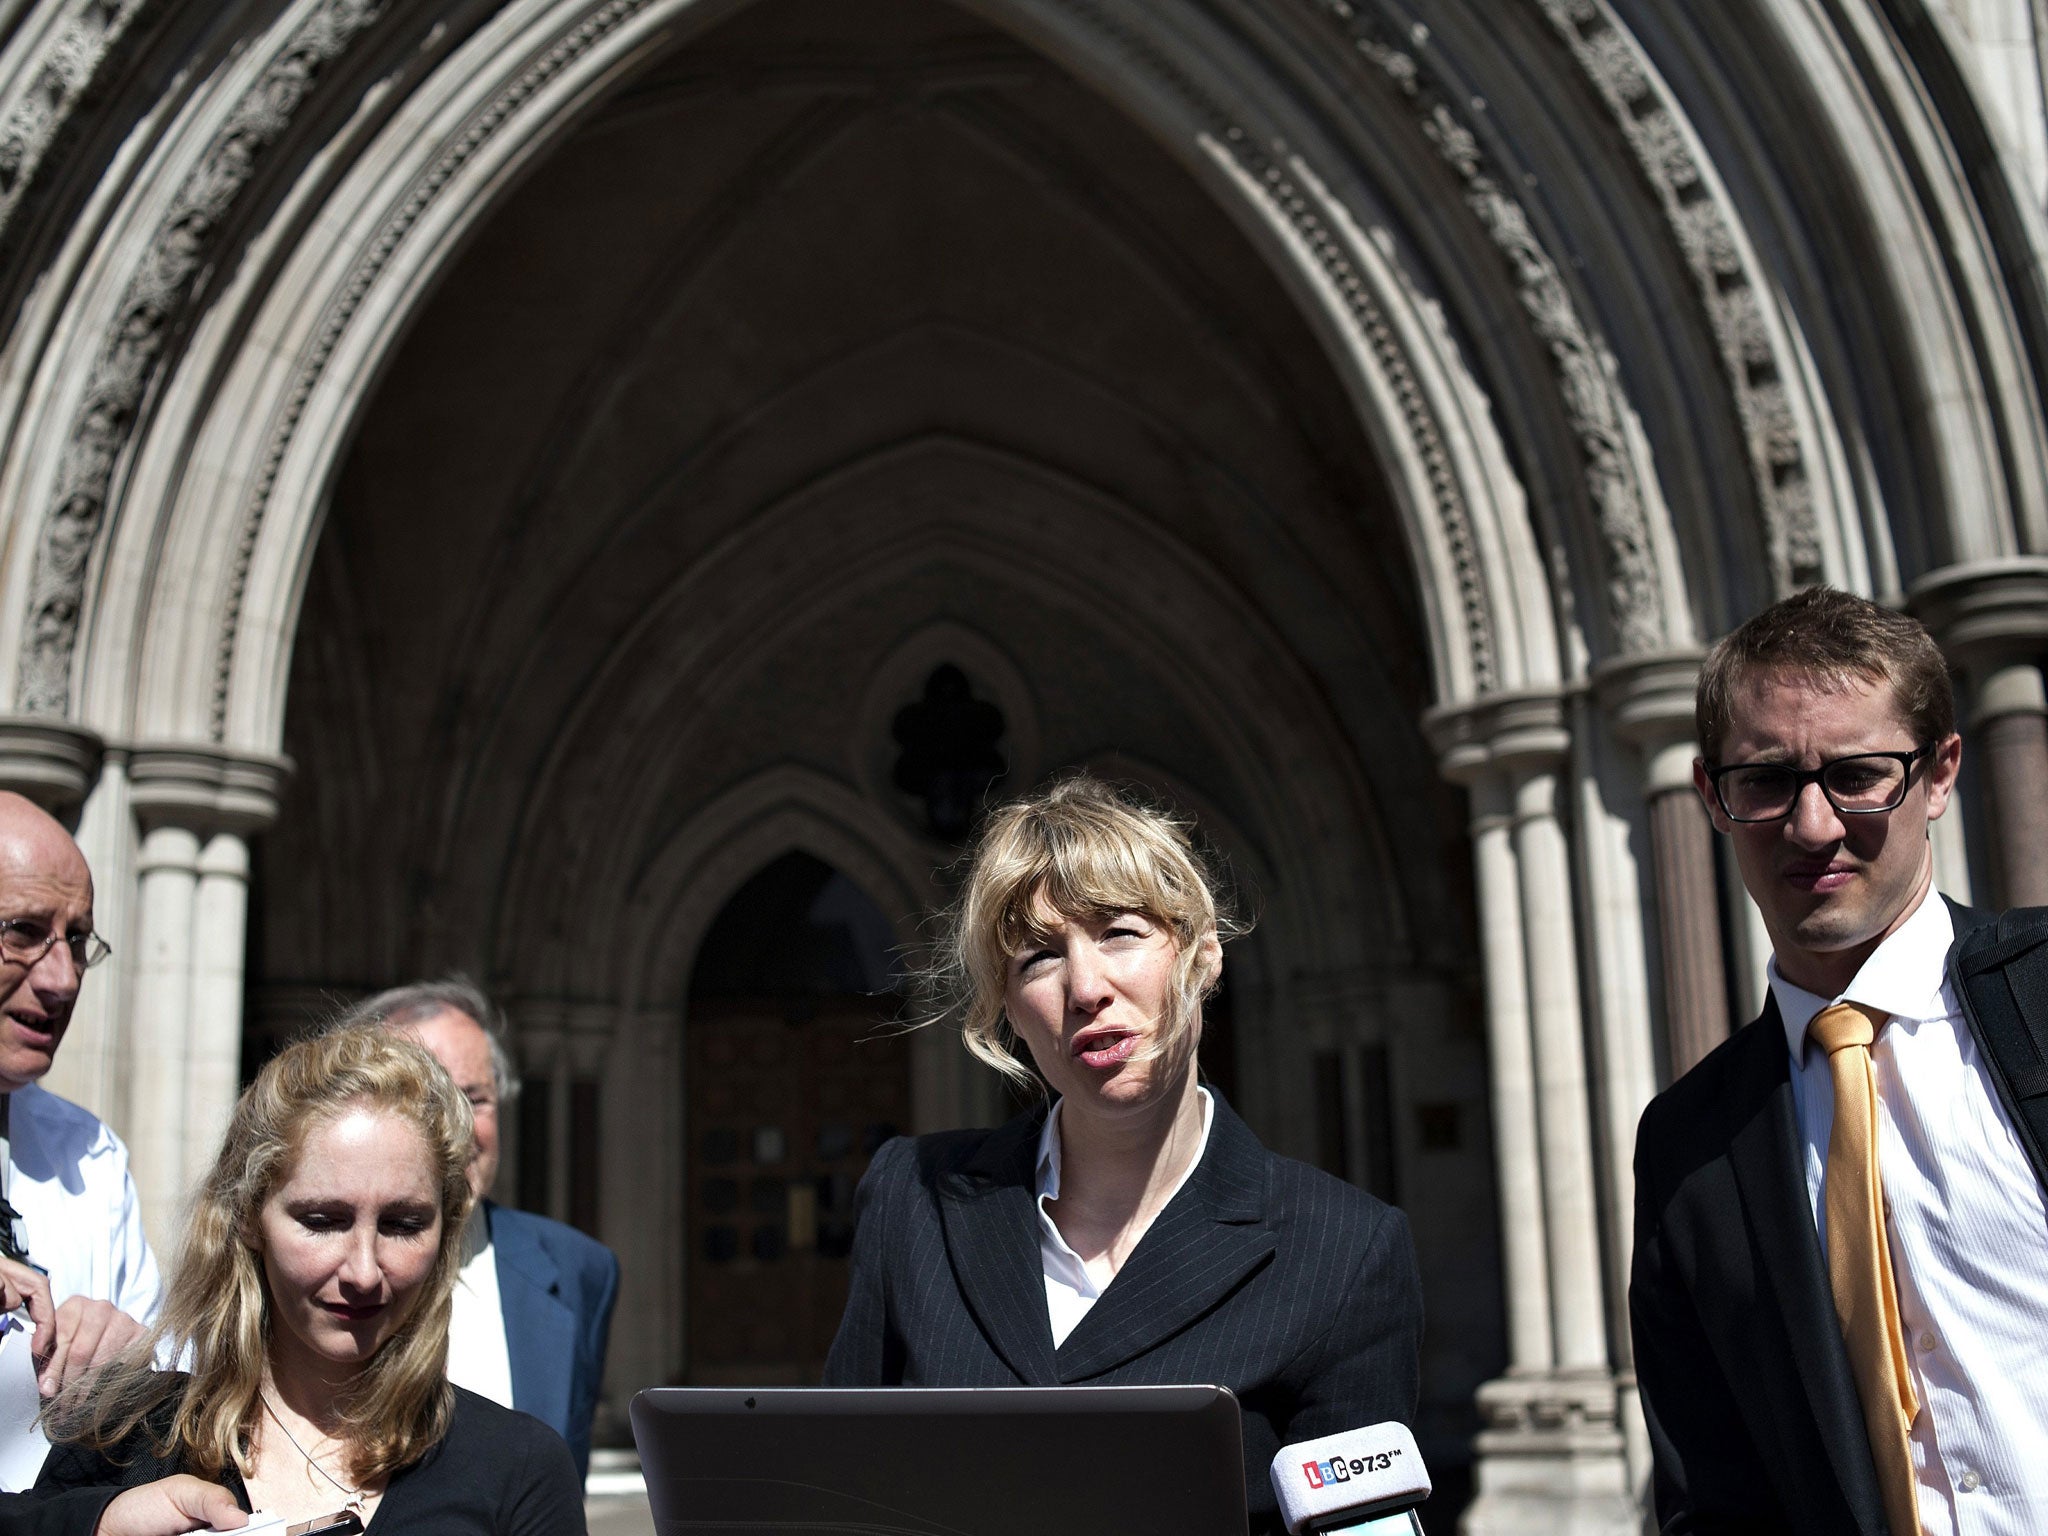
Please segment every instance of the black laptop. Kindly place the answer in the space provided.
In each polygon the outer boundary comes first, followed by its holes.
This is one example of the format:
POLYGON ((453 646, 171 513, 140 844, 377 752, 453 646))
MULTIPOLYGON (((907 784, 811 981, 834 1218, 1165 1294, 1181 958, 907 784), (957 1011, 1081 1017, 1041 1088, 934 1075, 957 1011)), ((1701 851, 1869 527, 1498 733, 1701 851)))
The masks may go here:
POLYGON ((1245 1492, 1238 1405, 1228 1389, 1213 1386, 960 1389, 660 1388, 641 1391, 631 1403, 631 1417, 657 1532, 712 1536, 1003 1536, 1246 1536, 1245 1492))

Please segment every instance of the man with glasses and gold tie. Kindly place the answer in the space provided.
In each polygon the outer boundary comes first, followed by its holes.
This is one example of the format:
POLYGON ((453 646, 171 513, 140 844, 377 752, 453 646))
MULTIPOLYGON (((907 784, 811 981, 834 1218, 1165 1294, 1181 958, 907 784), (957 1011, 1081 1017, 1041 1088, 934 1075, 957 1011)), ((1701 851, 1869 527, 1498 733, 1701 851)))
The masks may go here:
POLYGON ((158 1268, 146 1242, 124 1147, 95 1116, 39 1087, 66 1033, 84 972, 109 952, 93 930, 91 874, 76 844, 58 822, 20 795, 0 792, 0 1303, 0 1489, 22 1489, 33 1483, 46 1447, 33 1421, 40 1397, 139 1337, 159 1304, 158 1268))
POLYGON ((1928 825, 1947 810, 1962 756, 1945 660, 1919 623, 1867 600, 1820 588, 1777 603, 1715 646, 1698 681, 1696 786, 1761 913, 1773 946, 1765 1010, 1652 1103, 1639 1126, 1631 1309, 1638 1375, 1655 1454, 1657 1511, 1664 1530, 1998 1536, 2048 1530, 2048 1229, 2039 1136, 2013 1078, 2010 1044, 1989 1039, 1954 957, 1994 931, 1991 916, 1954 906, 1935 893, 1928 825))

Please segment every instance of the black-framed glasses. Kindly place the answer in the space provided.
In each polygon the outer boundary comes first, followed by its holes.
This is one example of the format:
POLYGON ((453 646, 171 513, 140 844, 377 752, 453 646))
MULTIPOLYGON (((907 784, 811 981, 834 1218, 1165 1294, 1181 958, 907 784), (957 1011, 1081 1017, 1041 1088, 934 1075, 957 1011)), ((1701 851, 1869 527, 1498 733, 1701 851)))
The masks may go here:
POLYGON ((1931 745, 1909 752, 1862 753, 1829 760, 1812 770, 1775 763, 1743 763, 1705 769, 1724 813, 1733 821, 1746 823, 1769 822, 1789 816, 1807 784, 1817 783, 1831 806, 1842 815, 1876 814, 1896 809, 1905 797, 1915 763, 1935 750, 1931 745))
POLYGON ((34 918, 0 919, 0 960, 32 968, 60 941, 66 945, 77 968, 82 971, 102 962, 111 954, 111 947, 94 932, 61 932, 34 918))

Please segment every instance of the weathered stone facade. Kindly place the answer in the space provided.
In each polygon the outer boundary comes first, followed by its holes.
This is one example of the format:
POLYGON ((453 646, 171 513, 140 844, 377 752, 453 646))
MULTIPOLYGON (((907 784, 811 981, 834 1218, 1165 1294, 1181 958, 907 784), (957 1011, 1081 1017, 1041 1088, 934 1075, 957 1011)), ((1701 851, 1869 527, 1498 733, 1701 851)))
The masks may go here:
MULTIPOLYGON (((161 1234, 262 1043, 354 991, 461 967, 506 999, 532 1081, 506 1174, 530 1200, 589 1222, 626 1260, 607 1406, 689 1372, 692 978, 719 913, 756 873, 796 850, 843 874, 912 947, 952 852, 893 778, 893 721, 946 663, 1001 715, 1008 788, 1078 762, 1154 784, 1194 810, 1242 878, 1259 926, 1232 950, 1222 1079, 1268 1141, 1398 1196, 1413 1214, 1430 1299, 1423 1446, 1480 1531, 1636 1529, 1646 1468, 1625 1323, 1630 1138, 1641 1104, 1756 999, 1760 938, 1688 796, 1691 673, 1706 642, 1778 592, 1819 579, 1915 606, 1952 650, 1972 711, 1962 814, 1937 826, 1942 884, 1959 898, 2048 900, 2048 471, 2042 42, 2026 0, 1439 0, 234 0, 211 6, 21 0, 0 8, 0 679, 0 778, 76 815, 117 959, 93 978, 53 1082, 128 1136, 161 1234)), ((930 1128, 998 1114, 997 1090, 939 1035, 909 1050, 911 1119, 930 1128)))

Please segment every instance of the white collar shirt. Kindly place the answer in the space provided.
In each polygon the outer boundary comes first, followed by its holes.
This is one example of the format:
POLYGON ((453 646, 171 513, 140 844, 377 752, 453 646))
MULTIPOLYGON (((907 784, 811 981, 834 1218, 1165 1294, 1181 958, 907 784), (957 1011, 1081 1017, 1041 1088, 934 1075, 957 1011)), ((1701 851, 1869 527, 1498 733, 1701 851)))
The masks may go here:
POLYGON ((1839 1000, 1820 997, 1783 980, 1773 959, 1767 973, 1787 1036, 1805 1182, 1825 1254, 1824 1186, 1835 1095, 1827 1056, 1804 1038, 1812 1017, 1833 1001, 1847 999, 1892 1015, 1871 1049, 1880 1109, 1878 1156, 1886 1208, 1886 1228, 1916 1391, 1923 1406, 1909 1437, 1924 1536, 2018 1536, 2048 1528, 2048 1370, 2042 1370, 2044 1340, 2048 1340, 2048 1214, 2038 1180, 1984 1066, 1943 970, 1954 927, 1945 903, 1931 892, 1906 922, 1870 956, 1839 1000))
MULTIPOLYGON (((10 1095, 6 1197, 21 1215, 20 1231, 31 1259, 48 1271, 52 1300, 59 1304, 77 1295, 109 1302, 141 1323, 153 1324, 162 1298, 159 1271, 144 1232, 139 1201, 121 1140, 90 1112, 31 1083, 10 1095)), ((0 1486, 13 1492, 32 1484, 48 1448, 33 1421, 37 1407, 28 1338, 12 1330, 0 1344, 0 1462, 0 1486)))
POLYGON ((480 1203, 465 1226, 463 1260, 452 1300, 449 1334, 447 1373, 450 1381, 508 1408, 514 1407, 508 1342, 488 1208, 480 1203))
MULTIPOLYGON (((1061 1178, 1060 1101, 1053 1104, 1040 1134, 1036 1166, 1037 1208, 1042 1269, 1054 1348, 1060 1347, 1113 1279, 1106 1255, 1090 1263, 1068 1246, 1047 1206, 1059 1199, 1061 1178)), ((1214 1116, 1214 1099, 1206 1088, 1197 1088, 1203 1110, 1199 1142, 1165 1203, 1176 1197, 1204 1156, 1214 1116)))

